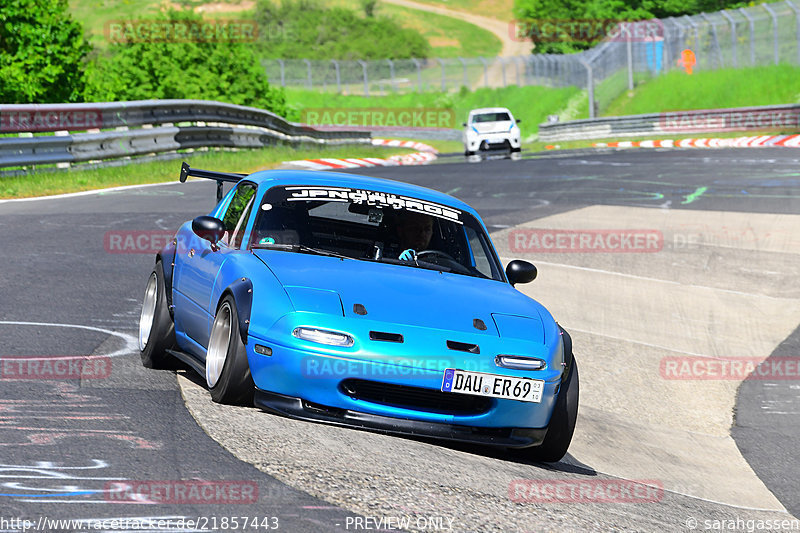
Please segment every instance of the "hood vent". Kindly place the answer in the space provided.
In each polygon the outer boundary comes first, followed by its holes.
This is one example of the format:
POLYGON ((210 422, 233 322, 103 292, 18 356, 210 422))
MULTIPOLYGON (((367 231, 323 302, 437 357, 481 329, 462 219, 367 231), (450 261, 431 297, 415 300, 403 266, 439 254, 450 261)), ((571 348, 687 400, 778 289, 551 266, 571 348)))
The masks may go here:
POLYGON ((469 343, 464 343, 453 341, 447 340, 447 347, 452 350, 461 351, 476 354, 480 354, 480 349, 478 345, 469 343))
POLYGON ((375 331, 370 331, 369 336, 370 340, 388 342, 403 343, 405 338, 400 334, 375 331))

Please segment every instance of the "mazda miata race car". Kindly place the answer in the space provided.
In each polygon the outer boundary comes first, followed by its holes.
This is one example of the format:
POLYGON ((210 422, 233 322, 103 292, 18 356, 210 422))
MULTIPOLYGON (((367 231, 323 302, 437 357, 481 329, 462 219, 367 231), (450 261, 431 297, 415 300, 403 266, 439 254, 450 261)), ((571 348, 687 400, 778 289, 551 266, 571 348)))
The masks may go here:
POLYGON ((536 461, 559 461, 567 451, 577 418, 579 379, 570 338, 542 305, 513 288, 536 278, 536 267, 524 261, 511 261, 504 271, 478 212, 459 200, 433 190, 388 180, 330 172, 275 170, 243 175, 192 169, 184 162, 180 181, 192 176, 217 180, 217 205, 211 213, 182 224, 171 243, 159 252, 145 291, 138 336, 143 364, 151 368, 174 368, 178 359, 204 376, 214 402, 253 405, 284 416, 382 432, 439 438, 508 448, 536 461), (235 183, 223 198, 223 182, 235 183))

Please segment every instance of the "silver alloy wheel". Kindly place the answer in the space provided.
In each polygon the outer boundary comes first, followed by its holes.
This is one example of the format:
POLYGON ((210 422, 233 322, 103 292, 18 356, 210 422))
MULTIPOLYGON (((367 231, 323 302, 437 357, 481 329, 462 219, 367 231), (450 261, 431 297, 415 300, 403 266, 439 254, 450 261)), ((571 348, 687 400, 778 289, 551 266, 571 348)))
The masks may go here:
POLYGON ((215 318, 212 328, 210 336, 206 359, 206 378, 208 386, 212 388, 216 385, 220 377, 226 361, 231 335, 231 310, 229 302, 225 302, 220 308, 215 318))
POLYGON ((154 271, 149 279, 146 287, 142 309, 140 316, 138 341, 140 350, 143 351, 148 343, 154 322, 158 294, 157 285, 157 277, 154 271))

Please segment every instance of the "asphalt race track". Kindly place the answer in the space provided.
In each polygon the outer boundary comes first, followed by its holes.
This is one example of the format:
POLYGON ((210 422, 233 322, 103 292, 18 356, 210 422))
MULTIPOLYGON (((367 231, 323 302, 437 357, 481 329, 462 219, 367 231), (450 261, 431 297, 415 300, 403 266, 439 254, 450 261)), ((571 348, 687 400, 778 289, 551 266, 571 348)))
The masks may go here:
POLYGON ((539 266, 539 279, 519 289, 543 302, 572 334, 581 371, 581 410, 571 453, 557 465, 534 464, 478 448, 382 435, 279 418, 254 409, 214 405, 197 377, 190 373, 142 369, 134 342, 143 289, 154 260, 149 250, 184 221, 212 210, 214 183, 196 181, 30 201, 0 202, 0 227, 4 234, 0 266, 0 357, 4 358, 0 385, 0 532, 24 530, 6 519, 79 519, 91 525, 104 518, 150 518, 151 529, 120 523, 113 531, 265 531, 263 518, 277 517, 278 531, 393 531, 401 527, 424 531, 634 531, 747 530, 747 521, 770 520, 773 526, 800 516, 800 455, 796 450, 800 425, 800 376, 729 376, 725 379, 669 374, 664 361, 785 358, 796 362, 800 345, 800 156, 789 148, 763 149, 589 151, 470 162, 461 157, 442 157, 435 165, 364 169, 362 173, 411 182, 450 193, 473 205, 483 216, 504 261, 518 256, 539 266), (570 232, 645 231, 660 235, 658 249, 614 250, 534 249, 530 235, 570 232), (156 484, 170 480, 205 481, 237 490, 190 502, 168 497, 126 502, 114 492, 115 482, 156 484), (639 489, 633 500, 535 502, 521 487, 560 483, 601 488, 619 484, 631 479, 639 489), (15 379, 8 369, 14 356, 90 356, 76 380, 15 379), (260 528, 234 528, 228 517, 257 517, 260 528), (742 527, 719 526, 739 519, 742 527))

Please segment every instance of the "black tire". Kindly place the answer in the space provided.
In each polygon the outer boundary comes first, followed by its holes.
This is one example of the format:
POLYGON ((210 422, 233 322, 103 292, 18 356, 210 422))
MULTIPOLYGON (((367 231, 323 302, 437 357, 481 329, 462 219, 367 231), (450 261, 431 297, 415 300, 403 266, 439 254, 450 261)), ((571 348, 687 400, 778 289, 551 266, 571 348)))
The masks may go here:
POLYGON ((157 261, 153 271, 150 276, 146 287, 139 327, 139 344, 142 363, 146 368, 161 369, 174 369, 178 367, 177 360, 166 352, 176 346, 174 324, 168 308, 164 278, 163 266, 161 261, 157 261), (148 320, 151 324, 148 332, 147 327, 148 320))
POLYGON ((562 383, 545 438, 541 445, 520 450, 518 452, 527 459, 539 462, 558 462, 563 458, 567 451, 571 442, 577 418, 579 395, 579 377, 576 359, 572 357, 568 369, 568 375, 562 383))
POLYGON ((255 384, 252 379, 244 343, 239 329, 238 316, 235 301, 230 294, 223 298, 218 306, 211 332, 206 360, 206 379, 213 402, 234 405, 253 405, 255 384), (218 366, 212 367, 212 364, 221 365, 221 373, 218 366), (218 355, 212 355, 212 350, 215 350, 218 355), (224 361, 219 359, 224 352, 224 361), (209 376, 211 372, 215 373, 213 377, 209 376))

